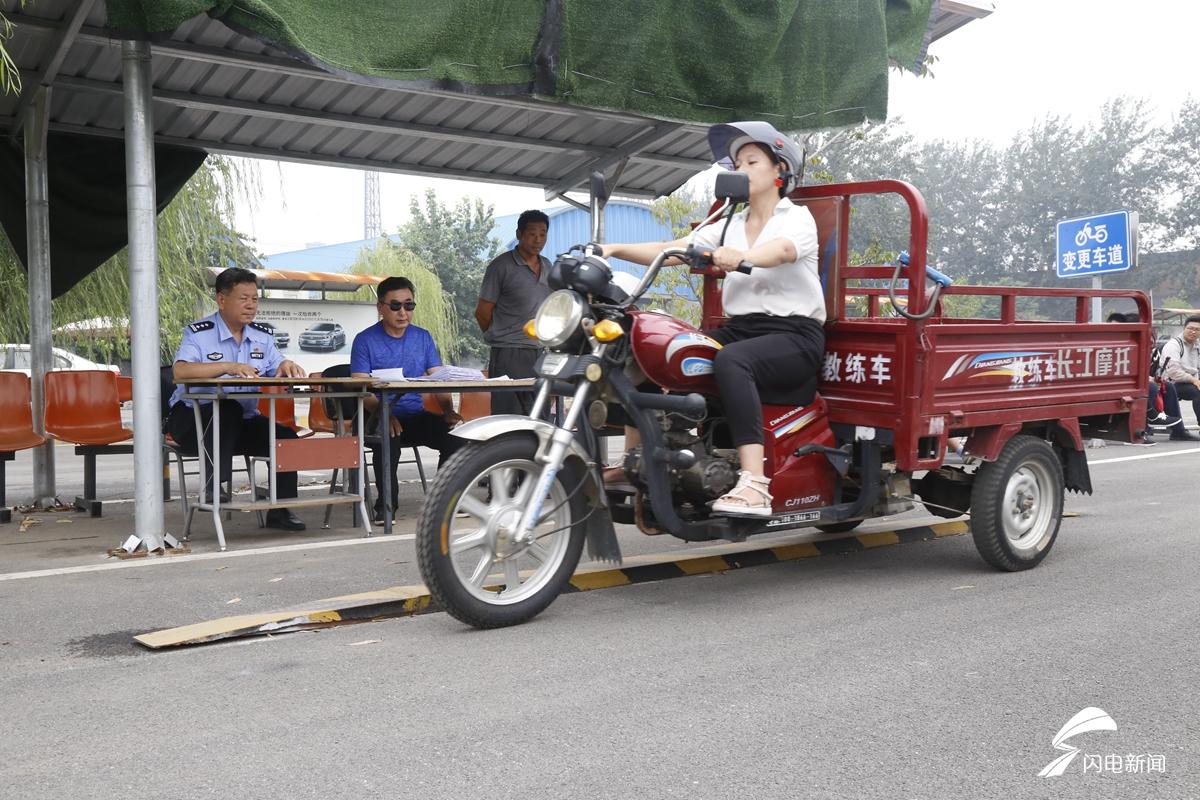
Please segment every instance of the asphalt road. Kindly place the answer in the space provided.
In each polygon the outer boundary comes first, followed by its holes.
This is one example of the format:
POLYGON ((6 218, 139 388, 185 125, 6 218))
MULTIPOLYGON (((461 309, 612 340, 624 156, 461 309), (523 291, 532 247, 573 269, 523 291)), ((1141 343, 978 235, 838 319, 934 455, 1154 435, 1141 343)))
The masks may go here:
POLYGON ((415 574, 411 540, 0 582, 1 783, 6 798, 674 797, 701 798, 1200 798, 1200 746, 1196 736, 1200 549, 1193 506, 1200 450, 1184 445, 1090 450, 1095 496, 1069 496, 1059 539, 1045 563, 1028 573, 1000 574, 982 564, 968 536, 561 597, 539 619, 517 628, 477 633, 442 613, 153 654, 131 644, 133 633, 405 582, 415 574), (1118 729, 1081 734, 1067 741, 1083 751, 1063 778, 1036 777, 1059 754, 1050 739, 1085 706, 1102 708, 1118 729), (1085 755, 1162 755, 1163 773, 1083 772, 1085 755))

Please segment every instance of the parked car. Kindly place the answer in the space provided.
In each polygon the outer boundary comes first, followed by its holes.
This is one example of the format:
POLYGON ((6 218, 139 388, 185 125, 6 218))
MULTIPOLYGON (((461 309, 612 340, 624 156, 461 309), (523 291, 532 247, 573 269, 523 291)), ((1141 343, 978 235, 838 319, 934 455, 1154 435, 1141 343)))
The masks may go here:
POLYGON ((290 334, 284 330, 276 328, 273 323, 258 320, 257 324, 264 328, 269 329, 273 336, 277 347, 280 350, 286 349, 290 342, 290 334))
POLYGON ((339 323, 316 323, 304 331, 299 335, 299 347, 303 350, 338 350, 346 345, 346 335, 344 329, 339 323))
MULTIPOLYGON (((52 349, 51 370, 108 370, 119 373, 120 369, 116 365, 96 363, 69 351, 54 346, 52 349)), ((15 371, 30 375, 32 371, 30 345, 26 344, 2 344, 0 355, 0 369, 7 371, 15 371)))

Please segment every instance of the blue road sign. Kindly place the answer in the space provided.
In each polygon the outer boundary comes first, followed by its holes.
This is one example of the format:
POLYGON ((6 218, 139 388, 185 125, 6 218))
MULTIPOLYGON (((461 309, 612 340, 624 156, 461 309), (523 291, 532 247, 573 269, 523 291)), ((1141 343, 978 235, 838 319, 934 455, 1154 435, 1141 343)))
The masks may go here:
POLYGON ((1061 221, 1057 222, 1057 276, 1061 278, 1092 276, 1129 270, 1133 265, 1134 256, 1131 234, 1130 214, 1127 210, 1061 221))

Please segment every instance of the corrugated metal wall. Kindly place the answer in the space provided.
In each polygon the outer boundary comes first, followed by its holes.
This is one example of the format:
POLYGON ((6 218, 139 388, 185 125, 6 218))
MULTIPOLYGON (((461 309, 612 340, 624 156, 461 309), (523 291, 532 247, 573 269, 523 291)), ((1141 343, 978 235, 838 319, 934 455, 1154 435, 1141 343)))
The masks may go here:
MULTIPOLYGON (((347 272, 363 248, 376 244, 377 240, 365 239, 277 254, 260 259, 264 269, 333 272, 347 272)), ((670 241, 671 237, 669 227, 656 221, 647 206, 623 201, 613 201, 605 210, 606 240, 614 242, 670 241)), ((552 260, 573 245, 587 243, 590 239, 590 218, 588 214, 573 207, 547 209, 550 222, 548 238, 543 254, 552 260)), ((512 249, 516 245, 515 232, 518 214, 497 217, 490 235, 499 241, 501 251, 512 249)), ((643 268, 625 261, 613 260, 614 268, 640 275, 643 268)), ((399 237, 392 234, 389 239, 396 242, 399 237)))
MULTIPOLYGON (((669 227, 656 221, 647 206, 614 200, 605 209, 605 239, 612 242, 629 242, 668 241, 672 239, 669 227)), ((589 242, 591 235, 590 216, 576 207, 549 209, 550 223, 547 242, 542 254, 552 260, 571 246, 589 242)), ((509 215, 498 219, 492 235, 501 241, 501 250, 507 250, 516 245, 515 231, 517 215, 509 215)), ((612 265, 616 269, 640 275, 644 267, 621 260, 612 260, 612 265)))

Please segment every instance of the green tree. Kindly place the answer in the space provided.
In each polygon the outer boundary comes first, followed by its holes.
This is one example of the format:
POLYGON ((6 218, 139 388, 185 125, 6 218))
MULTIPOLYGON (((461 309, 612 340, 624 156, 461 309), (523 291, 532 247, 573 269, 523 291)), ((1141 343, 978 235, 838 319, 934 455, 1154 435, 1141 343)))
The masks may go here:
POLYGON ((489 350, 473 318, 485 267, 498 250, 499 243, 489 236, 494 223, 493 209, 477 198, 473 200, 463 199, 452 208, 440 202, 434 189, 427 189, 423 207, 416 196, 410 197, 410 219, 398 229, 400 244, 411 252, 437 275, 443 288, 451 297, 453 310, 460 324, 457 342, 443 351, 444 359, 465 363, 485 364, 489 350))
POLYGON ((1161 168, 1168 181, 1167 194, 1179 199, 1169 218, 1169 236, 1192 248, 1200 247, 1200 162, 1196 156, 1200 149, 1200 102, 1190 97, 1182 107, 1164 138, 1161 154, 1162 158, 1161 168))
POLYGON ((1047 117, 1016 137, 1002 155, 1003 171, 998 187, 1004 201, 997 207, 994 222, 1004 234, 1004 251, 1000 259, 1007 272, 1026 275, 1029 283, 1041 284, 1053 279, 1056 254, 1055 225, 1058 220, 1122 208, 1139 211, 1143 225, 1143 245, 1153 245, 1157 238, 1155 228, 1161 224, 1164 184, 1160 173, 1158 153, 1162 131, 1147 124, 1149 113, 1146 101, 1117 98, 1103 105, 1098 123, 1077 128, 1061 117, 1047 117))
MULTIPOLYGON (((896 122, 874 127, 832 143, 820 157, 816 172, 834 180, 903 179, 915 184, 926 199, 929 215, 928 260, 960 283, 997 284, 1008 278, 1022 285, 1046 285, 1058 281, 1052 270, 1055 257, 1055 223, 1060 219, 1119 208, 1141 212, 1143 249, 1163 246, 1168 219, 1163 199, 1170 196, 1160 154, 1164 132, 1146 123, 1149 113, 1145 101, 1117 98, 1104 105, 1096 122, 1081 127, 1056 116, 1040 120, 1001 149, 982 142, 917 141, 896 122)), ((852 206, 851 250, 864 253, 876 244, 885 251, 908 248, 909 212, 897 199, 884 197, 856 200, 852 206)), ((1176 186, 1184 185, 1191 159, 1181 157, 1176 186)), ((1179 153, 1187 152, 1188 127, 1178 133, 1179 153)))
MULTIPOLYGON (((690 274, 685 267, 667 267, 660 272, 654 288, 649 292, 651 298, 646 307, 657 309, 698 326, 701 322, 702 312, 699 300, 703 281, 701 276, 690 274)), ((709 208, 710 200, 686 189, 681 189, 668 196, 655 200, 649 209, 656 222, 669 226, 673 238, 682 238, 690 233, 692 223, 702 220, 709 208)))
MULTIPOLYGON (((417 306, 413 319, 414 323, 430 332, 441 354, 453 353, 459 338, 458 316, 454 313, 453 300, 444 289, 437 275, 413 253, 397 245, 385 237, 381 237, 374 247, 363 247, 349 272, 360 275, 404 276, 414 283, 417 306)), ((353 294, 351 299, 376 301, 374 288, 364 287, 353 294)))
MULTIPOLYGON (((209 267, 254 266, 253 255, 226 221, 233 218, 235 200, 241 195, 254 196, 259 186, 255 167, 220 157, 210 157, 158 217, 159 322, 162 331, 160 356, 168 361, 177 349, 184 325, 194 320, 211 296, 206 274, 209 267)), ((111 319, 118 331, 127 324, 130 305, 127 250, 123 250, 52 303, 52 323, 55 328, 71 323, 100 318, 111 319)), ((7 313, 0 315, 0 342, 26 342, 29 336, 27 282, 25 272, 6 237, 0 234, 0 296, 4 296, 7 313)), ((128 336, 74 338, 55 334, 55 343, 68 347, 85 347, 92 355, 110 360, 129 356, 128 336)))
MULTIPOLYGON (((6 48, 6 42, 10 40, 14 34, 16 26, 2 13, 0 13, 0 94, 20 94, 22 87, 20 72, 6 48)), ((18 9, 23 10, 27 4, 27 0, 19 0, 18 9)))

